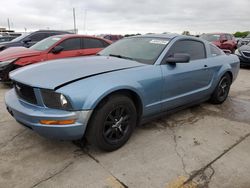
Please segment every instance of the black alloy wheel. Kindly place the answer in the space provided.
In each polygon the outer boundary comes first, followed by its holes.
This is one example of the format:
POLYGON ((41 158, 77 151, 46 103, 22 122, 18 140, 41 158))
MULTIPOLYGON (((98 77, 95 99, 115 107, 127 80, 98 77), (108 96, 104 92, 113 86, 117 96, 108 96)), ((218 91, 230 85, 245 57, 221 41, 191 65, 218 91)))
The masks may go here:
POLYGON ((86 136, 87 140, 90 144, 95 146, 102 150, 109 151, 113 151, 119 148, 125 144, 132 134, 137 122, 137 111, 135 106, 132 100, 128 96, 119 94, 111 95, 107 100, 102 101, 94 111, 87 128, 86 132, 86 136))
POLYGON ((214 104, 220 104, 224 102, 227 98, 229 93, 232 81, 230 76, 227 72, 225 75, 223 75, 218 84, 214 92, 213 93, 210 101, 214 104))
POLYGON ((120 106, 119 106, 112 110, 108 115, 104 123, 103 134, 104 137, 106 141, 112 144, 118 142, 123 139, 127 132, 129 127, 131 114, 128 108, 124 105, 120 106))

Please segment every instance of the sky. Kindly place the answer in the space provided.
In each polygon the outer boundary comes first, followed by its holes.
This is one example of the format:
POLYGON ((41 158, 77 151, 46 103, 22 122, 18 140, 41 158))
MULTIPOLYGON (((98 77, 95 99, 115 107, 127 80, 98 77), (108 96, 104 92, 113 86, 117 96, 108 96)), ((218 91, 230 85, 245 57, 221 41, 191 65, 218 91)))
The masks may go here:
POLYGON ((165 32, 180 33, 185 30, 189 31, 193 34, 199 34, 209 32, 228 32, 232 33, 238 31, 245 31, 250 30, 250 0, 236 0, 232 1, 224 0, 7 0, 1 0, 0 13, 0 27, 8 27, 7 21, 9 17, 11 29, 21 32, 26 31, 34 31, 40 29, 47 29, 68 30, 74 28, 73 19, 73 8, 75 8, 76 16, 76 24, 80 34, 109 34, 156 33, 161 33, 165 32))

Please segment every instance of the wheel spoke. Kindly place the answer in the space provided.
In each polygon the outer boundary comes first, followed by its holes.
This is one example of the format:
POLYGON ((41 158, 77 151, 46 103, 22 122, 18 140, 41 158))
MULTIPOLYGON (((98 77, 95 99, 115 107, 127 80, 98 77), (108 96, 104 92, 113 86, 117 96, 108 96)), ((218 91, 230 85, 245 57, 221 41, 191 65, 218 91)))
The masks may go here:
POLYGON ((112 121, 105 121, 105 125, 113 125, 115 123, 112 121))
POLYGON ((118 129, 121 134, 121 136, 123 136, 124 130, 122 128, 122 124, 118 129))
POLYGON ((120 108, 117 108, 115 111, 115 115, 116 119, 119 119, 120 115, 120 108))
POLYGON ((127 122, 129 119, 129 115, 127 115, 123 117, 123 122, 127 122))
POLYGON ((111 136, 109 135, 113 135, 109 133, 112 133, 112 128, 109 128, 104 134, 105 136, 109 138, 111 136))
POLYGON ((120 115, 122 116, 125 110, 124 108, 121 108, 120 115))
POLYGON ((120 135, 119 137, 119 131, 117 129, 115 132, 115 138, 118 139, 119 139, 120 135))
POLYGON ((115 122, 115 119, 113 115, 111 114, 109 114, 108 118, 113 122, 115 122))

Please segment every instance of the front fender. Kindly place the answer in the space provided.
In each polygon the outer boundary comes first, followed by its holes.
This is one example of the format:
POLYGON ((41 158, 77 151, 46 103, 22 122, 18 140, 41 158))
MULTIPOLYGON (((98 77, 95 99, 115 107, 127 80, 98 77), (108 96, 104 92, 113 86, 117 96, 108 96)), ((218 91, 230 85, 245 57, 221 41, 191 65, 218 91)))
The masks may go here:
POLYGON ((118 91, 125 90, 131 91, 137 94, 137 95, 140 99, 142 104, 142 106, 144 106, 144 102, 143 97, 144 99, 143 93, 143 89, 141 85, 137 83, 138 84, 134 84, 134 87, 133 87, 126 85, 121 85, 113 86, 108 88, 98 89, 94 90, 86 99, 82 108, 85 109, 95 109, 95 108, 101 101, 103 99, 107 96, 113 93, 118 91))
POLYGON ((93 110, 98 105, 101 100, 110 94, 117 91, 122 90, 128 90, 133 92, 136 93, 141 100, 141 102, 144 106, 144 90, 143 86, 139 83, 135 81, 130 81, 126 80, 127 82, 119 80, 120 81, 114 81, 108 82, 107 80, 99 81, 98 82, 94 79, 89 79, 86 83, 85 79, 71 84, 59 89, 58 92, 62 93, 70 99, 75 110, 93 110))
POLYGON ((131 69, 102 74, 84 79, 71 83, 60 88, 57 91, 64 94, 72 103, 74 110, 93 110, 102 99, 112 93, 121 90, 127 90, 131 91, 137 95, 140 100, 144 114, 150 114, 160 110, 161 106, 160 99, 161 101, 162 87, 162 75, 161 71, 160 66, 145 66, 134 69, 131 69))

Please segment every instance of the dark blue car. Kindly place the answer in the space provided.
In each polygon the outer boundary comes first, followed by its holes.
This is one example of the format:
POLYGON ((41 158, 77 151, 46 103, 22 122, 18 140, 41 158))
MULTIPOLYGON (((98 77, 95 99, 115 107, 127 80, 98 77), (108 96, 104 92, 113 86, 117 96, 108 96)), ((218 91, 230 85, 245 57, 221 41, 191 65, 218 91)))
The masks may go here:
POLYGON ((1 42, 0 45, 0 51, 1 51, 7 48, 12 47, 16 47, 20 46, 27 47, 27 48, 42 40, 51 36, 56 35, 69 34, 69 32, 63 31, 44 30, 43 30, 41 30, 27 34, 24 34, 8 42, 1 42))
POLYGON ((129 139, 136 125, 147 121, 155 117, 194 105, 208 100, 215 104, 221 104, 226 100, 232 82, 236 79, 239 69, 239 58, 235 55, 227 55, 211 43, 196 38, 178 35, 146 35, 122 39, 111 45, 102 51, 97 56, 62 59, 33 65, 14 71, 10 75, 15 87, 7 93, 5 99, 8 111, 20 123, 32 129, 44 137, 68 140, 74 140, 86 137, 89 142, 104 150, 111 151, 119 148, 129 139))

